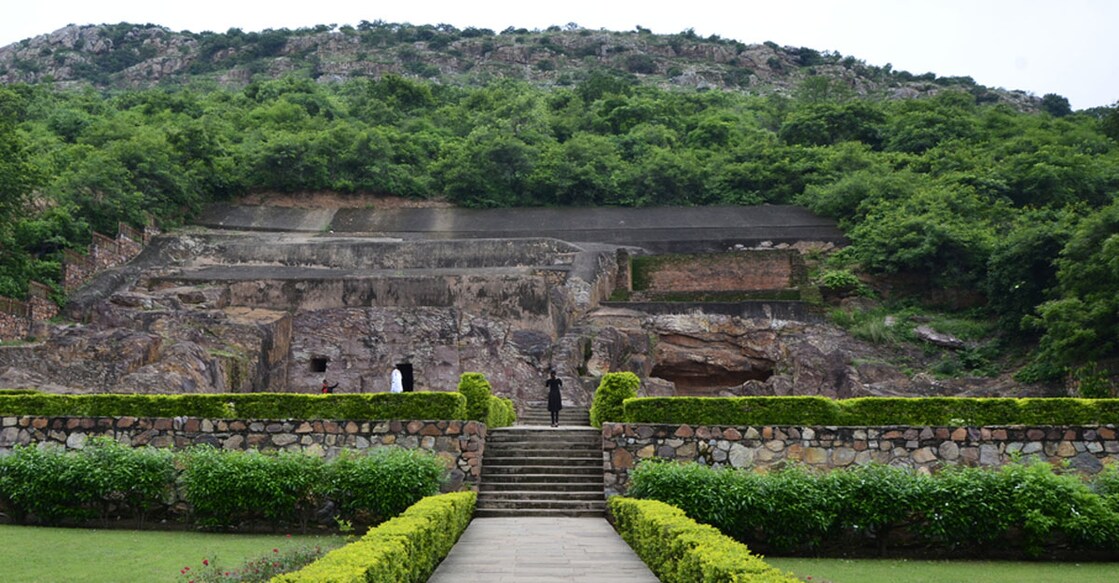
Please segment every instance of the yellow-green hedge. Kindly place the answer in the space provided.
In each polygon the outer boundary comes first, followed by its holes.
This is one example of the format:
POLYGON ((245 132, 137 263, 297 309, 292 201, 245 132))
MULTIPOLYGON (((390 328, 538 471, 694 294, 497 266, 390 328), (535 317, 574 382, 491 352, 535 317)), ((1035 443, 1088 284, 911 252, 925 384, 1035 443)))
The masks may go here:
POLYGON ((759 556, 752 554, 746 546, 724 535, 714 527, 700 524, 689 518, 679 508, 654 500, 641 500, 615 496, 609 499, 609 507, 619 533, 660 580, 667 583, 799 583, 801 579, 770 566, 759 556))
POLYGON ((837 400, 820 397, 645 397, 625 399, 623 419, 627 422, 704 425, 807 425, 811 426, 958 425, 976 426, 999 425, 1086 425, 1119 423, 1119 399, 1029 398, 959 398, 955 397, 895 398, 877 397, 837 400))
POLYGON ((38 394, 0 395, 0 415, 169 417, 184 416, 211 418, 276 419, 466 419, 466 397, 456 392, 411 392, 413 393, 336 394, 332 395, 275 393, 163 395, 115 394, 74 395, 38 394))
POLYGON ((472 492, 457 492, 424 498, 400 515, 371 530, 358 541, 335 550, 297 572, 280 575, 272 579, 273 583, 418 583, 426 581, 436 566, 449 552, 469 523, 473 514, 477 495, 472 492))
POLYGON ((490 395, 488 402, 488 412, 485 421, 487 428, 491 429, 501 427, 505 427, 513 425, 516 420, 516 416, 513 402, 508 398, 490 395))

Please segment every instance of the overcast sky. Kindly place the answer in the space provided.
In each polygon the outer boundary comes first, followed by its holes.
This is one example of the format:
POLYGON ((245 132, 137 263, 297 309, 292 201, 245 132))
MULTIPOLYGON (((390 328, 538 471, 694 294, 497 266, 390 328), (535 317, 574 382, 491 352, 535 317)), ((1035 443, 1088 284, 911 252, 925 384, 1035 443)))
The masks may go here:
POLYGON ((0 46, 53 31, 69 24, 152 23, 179 30, 223 32, 234 26, 246 31, 307 27, 319 24, 356 24, 362 20, 485 27, 499 31, 509 26, 533 29, 573 22, 590 29, 633 30, 636 24, 666 34, 692 28, 703 37, 714 34, 748 43, 772 42, 848 54, 873 65, 892 64, 895 70, 951 76, 969 76, 987 86, 1026 90, 1039 96, 1055 92, 1068 98, 1074 109, 1110 105, 1119 99, 1119 0, 748 0, 726 1, 687 0, 665 1, 574 0, 497 2, 454 0, 259 2, 238 0, 5 0, 0 26, 0 46))

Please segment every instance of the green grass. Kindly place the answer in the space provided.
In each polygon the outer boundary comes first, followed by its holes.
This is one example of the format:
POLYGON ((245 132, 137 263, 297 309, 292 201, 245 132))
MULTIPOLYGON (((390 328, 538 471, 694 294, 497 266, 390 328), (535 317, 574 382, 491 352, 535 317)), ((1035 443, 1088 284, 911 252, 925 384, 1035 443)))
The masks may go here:
POLYGON ((216 560, 224 568, 235 569, 248 560, 270 553, 274 548, 285 549, 305 545, 337 546, 338 537, 287 536, 283 535, 238 535, 207 533, 53 528, 0 525, 0 581, 7 583, 37 582, 41 583, 94 582, 117 583, 128 581, 158 583, 175 581, 184 565, 199 569, 203 559, 216 560))
POLYGON ((1119 580, 1119 563, 1080 563, 973 561, 935 561, 892 559, 825 559, 766 557, 767 563, 813 583, 1064 583, 1075 581, 1077 583, 1113 583, 1119 580))

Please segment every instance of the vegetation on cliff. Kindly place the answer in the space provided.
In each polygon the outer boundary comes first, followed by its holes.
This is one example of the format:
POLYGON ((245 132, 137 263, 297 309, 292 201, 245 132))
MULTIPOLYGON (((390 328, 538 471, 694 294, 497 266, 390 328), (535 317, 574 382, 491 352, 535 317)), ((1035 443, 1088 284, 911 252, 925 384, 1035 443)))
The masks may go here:
MULTIPOLYGON (((595 65, 550 86, 478 73, 469 84, 429 81, 415 71, 329 83, 300 68, 273 80, 264 71, 244 86, 228 87, 205 81, 132 90, 62 89, 48 82, 0 87, 0 295, 24 297, 28 279, 58 282, 61 251, 87 244, 90 231, 114 232, 117 221, 139 224, 151 218, 166 226, 185 221, 205 203, 261 191, 367 193, 443 199, 468 207, 539 205, 628 206, 797 203, 838 220, 853 244, 829 260, 833 273, 916 274, 924 289, 980 289, 987 299, 983 315, 997 320, 1006 337, 1039 345, 1038 358, 1023 378, 1055 378, 1074 368, 1088 382, 1104 377, 1119 346, 1119 143, 1119 107, 1070 114, 1059 96, 1045 96, 1041 111, 1025 112, 963 84, 922 98, 892 99, 824 70, 832 57, 811 51, 800 56, 821 67, 814 76, 805 64, 795 88, 761 95, 737 89, 682 87, 647 82, 672 66, 655 58, 652 70, 637 62, 629 69, 595 65)), ((212 60, 251 53, 244 45, 212 48, 212 60)), ((354 32, 364 38, 383 28, 371 26, 354 32)), ((280 50, 290 52, 294 37, 287 35, 280 50)), ((231 41, 200 35, 201 43, 231 41)), ((392 41, 397 52, 414 44, 392 41)))

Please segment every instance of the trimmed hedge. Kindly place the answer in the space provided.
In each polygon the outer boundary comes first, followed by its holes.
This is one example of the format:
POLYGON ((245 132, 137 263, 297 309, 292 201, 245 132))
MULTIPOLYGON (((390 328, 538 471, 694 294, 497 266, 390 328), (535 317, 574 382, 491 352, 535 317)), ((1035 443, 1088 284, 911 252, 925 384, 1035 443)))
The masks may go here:
POLYGON ((466 419, 486 423, 492 395, 491 385, 482 373, 468 372, 462 374, 457 388, 458 392, 466 398, 466 419))
POLYGON ((358 541, 335 550, 299 571, 280 575, 272 579, 272 583, 306 583, 328 581, 336 583, 418 583, 426 581, 436 566, 449 552, 469 523, 474 511, 477 495, 473 492, 458 492, 424 498, 396 517, 371 530, 358 541))
POLYGON ((660 580, 669 583, 737 582, 742 583, 796 583, 801 580, 791 574, 782 572, 764 562, 760 556, 753 555, 746 546, 724 535, 711 526, 698 524, 678 508, 655 500, 643 500, 614 496, 609 499, 608 504, 617 529, 622 537, 660 580))
POLYGON ((637 391, 640 386, 640 380, 633 372, 622 372, 618 373, 608 373, 604 375, 593 397, 592 404, 589 412, 591 425, 600 428, 603 422, 610 421, 619 421, 623 419, 623 404, 626 399, 636 397, 637 391))
POLYGON ((1063 556, 1070 559, 1083 558, 1079 553, 1089 551, 1114 557, 1119 550, 1119 514, 1113 492, 1119 481, 1114 471, 1103 473, 1091 487, 1076 476, 1056 474, 1048 463, 1012 464, 993 470, 952 466, 930 476, 895 467, 875 464, 815 474, 799 466, 765 474, 735 469, 712 469, 698 463, 641 462, 631 475, 630 496, 657 500, 680 507, 687 515, 753 547, 788 552, 828 551, 842 554, 868 547, 883 552, 888 544, 907 545, 922 552, 937 550, 951 554, 1013 551, 1028 557, 1063 556))
POLYGON ((489 429, 512 426, 516 420, 516 416, 514 406, 511 399, 503 397, 491 396, 488 401, 488 410, 485 422, 489 429))
POLYGON ((703 425, 889 426, 894 425, 936 426, 1043 425, 1086 425, 1119 423, 1119 399, 1031 398, 962 398, 958 397, 892 398, 877 397, 836 400, 820 397, 645 397, 625 399, 624 422, 703 425))
POLYGON ((0 415, 177 417, 277 419, 467 419, 466 400, 461 394, 450 392, 411 392, 413 393, 337 394, 333 395, 277 393, 163 395, 115 394, 67 395, 46 394, 0 395, 0 415))
POLYGON ((512 401, 510 399, 493 395, 491 385, 482 373, 468 372, 461 375, 457 390, 466 398, 466 419, 485 423, 489 429, 514 425, 516 417, 512 401))

